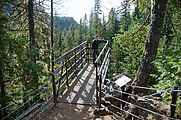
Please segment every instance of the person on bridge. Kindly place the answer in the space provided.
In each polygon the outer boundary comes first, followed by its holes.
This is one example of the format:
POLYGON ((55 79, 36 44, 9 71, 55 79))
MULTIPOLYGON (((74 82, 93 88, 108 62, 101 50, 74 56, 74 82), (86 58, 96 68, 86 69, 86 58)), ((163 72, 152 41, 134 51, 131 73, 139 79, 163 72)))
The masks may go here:
POLYGON ((96 33, 95 38, 92 42, 92 50, 93 58, 93 62, 94 64, 97 57, 99 54, 98 49, 99 43, 104 42, 106 42, 106 40, 98 40, 98 35, 96 33))

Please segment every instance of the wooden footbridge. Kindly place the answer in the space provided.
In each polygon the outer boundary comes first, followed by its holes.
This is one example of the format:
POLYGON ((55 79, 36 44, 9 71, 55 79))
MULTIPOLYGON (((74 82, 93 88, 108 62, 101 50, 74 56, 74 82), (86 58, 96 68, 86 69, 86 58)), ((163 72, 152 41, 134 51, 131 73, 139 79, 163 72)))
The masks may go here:
POLYGON ((66 102, 76 104, 96 105, 100 106, 100 101, 101 91, 100 93, 101 87, 101 82, 105 79, 109 63, 109 51, 108 42, 105 43, 100 50, 100 53, 96 60, 94 64, 93 63, 91 48, 91 42, 86 41, 69 51, 63 55, 57 58, 53 61, 53 67, 52 74, 53 86, 54 102, 56 106, 57 99, 62 102, 66 102))
MULTIPOLYGON (((0 108, 0 113, 4 113, 16 104, 14 103, 22 103, 23 100, 29 97, 32 98, 22 104, 20 104, 15 110, 11 111, 6 115, 0 117, 4 120, 18 119, 17 120, 23 119, 32 113, 34 114, 39 113, 41 105, 41 111, 45 107, 49 106, 49 103, 56 105, 58 102, 65 107, 68 107, 65 105, 71 105, 66 109, 70 109, 70 106, 74 104, 87 105, 96 106, 97 110, 103 110, 116 116, 122 117, 123 113, 129 114, 133 118, 142 120, 146 118, 149 114, 156 115, 157 119, 163 118, 165 120, 179 120, 177 118, 181 118, 178 114, 176 118, 174 118, 176 108, 180 108, 180 105, 176 105, 177 96, 178 92, 181 92, 178 88, 178 86, 164 90, 139 86, 135 86, 127 85, 129 87, 133 87, 138 89, 142 89, 147 91, 150 90, 149 95, 143 96, 139 96, 126 91, 125 86, 120 88, 115 88, 115 82, 106 78, 106 76, 109 64, 110 48, 109 50, 108 41, 104 43, 100 49, 99 55, 94 63, 93 63, 91 47, 91 42, 86 41, 64 54, 55 58, 55 60, 52 60, 52 74, 50 78, 42 85, 37 89, 28 94, 22 98, 4 107, 0 108), (148 107, 144 108, 142 104, 144 100, 144 103, 150 103, 147 106, 153 103, 156 103, 168 106, 170 106, 170 117, 166 114, 162 114, 161 112, 153 110, 146 108, 148 107), (172 90, 172 103, 170 104, 154 100, 149 97, 160 94, 172 90), (124 109, 125 104, 131 105, 141 110, 148 114, 137 113, 135 114, 129 112, 124 109), (132 96, 138 99, 134 102, 127 100, 128 96, 132 96), (41 97, 32 103, 31 104, 32 99, 38 95, 41 97), (22 112, 22 108, 29 103, 31 103, 29 107, 22 112), (154 91, 162 91, 151 94, 154 91), (42 105, 41 100, 46 101, 42 105), (53 89, 53 98, 52 95, 52 87, 53 89), (136 102, 140 100, 142 102, 136 102), (103 107, 105 109, 99 109, 103 107), (127 97, 125 100, 125 96, 127 97), (70 104, 63 104, 68 103, 70 104), (20 113, 17 112, 20 111, 20 113)), ((60 108, 65 114, 67 111, 63 111, 64 108, 60 108)), ((59 116, 64 115, 63 113, 59 116)), ((74 110, 73 113, 77 111, 74 110)))
POLYGON ((88 105, 94 105, 101 106, 100 100, 101 92, 101 82, 105 79, 109 63, 109 52, 108 41, 100 46, 99 52, 100 53, 96 60, 94 64, 93 63, 91 46, 91 42, 86 41, 71 50, 60 56, 56 55, 55 57, 52 51, 52 65, 52 70, 51 77, 48 77, 43 80, 44 82, 39 88, 29 93, 23 97, 13 102, 6 106, 0 106, 0 119, 4 120, 15 119, 19 120, 24 118, 30 114, 34 111, 40 107, 40 105, 43 110, 43 106, 50 106, 47 104, 52 103, 56 106, 57 101, 63 103, 77 104, 88 105), (39 96, 36 100, 33 99, 39 96), (16 108, 12 110, 12 108, 16 108), (52 95, 53 92, 53 97, 52 95))

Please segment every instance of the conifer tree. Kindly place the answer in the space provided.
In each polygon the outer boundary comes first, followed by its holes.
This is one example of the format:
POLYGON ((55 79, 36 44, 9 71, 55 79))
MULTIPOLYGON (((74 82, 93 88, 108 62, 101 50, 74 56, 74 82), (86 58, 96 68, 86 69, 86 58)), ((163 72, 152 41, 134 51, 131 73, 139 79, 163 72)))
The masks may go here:
POLYGON ((84 30, 83 34, 83 38, 84 36, 83 41, 85 41, 89 39, 89 37, 88 33, 89 35, 88 30, 88 25, 87 14, 85 14, 83 21, 83 32, 84 30))
POLYGON ((101 21, 99 17, 100 14, 102 14, 101 7, 101 3, 100 2, 102 1, 98 0, 95 0, 94 11, 94 24, 95 34, 99 34, 101 32, 99 32, 101 28, 100 25, 101 25, 101 21))
POLYGON ((115 10, 112 8, 110 11, 108 19, 108 25, 107 29, 108 35, 108 40, 110 40, 111 45, 113 41, 111 40, 113 40, 112 37, 114 37, 115 34, 118 33, 119 28, 118 25, 119 27, 118 23, 118 19, 117 21, 115 10))
POLYGON ((123 6, 126 6, 124 10, 121 15, 121 20, 120 21, 121 27, 121 31, 127 31, 129 28, 131 22, 130 13, 130 9, 128 3, 129 5, 129 0, 123 0, 123 6))

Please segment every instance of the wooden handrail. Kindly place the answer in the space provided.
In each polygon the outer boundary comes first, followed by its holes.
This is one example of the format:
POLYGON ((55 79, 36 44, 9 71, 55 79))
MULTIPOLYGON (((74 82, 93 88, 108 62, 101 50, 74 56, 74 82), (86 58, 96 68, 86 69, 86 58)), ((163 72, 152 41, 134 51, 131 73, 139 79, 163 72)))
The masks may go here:
POLYGON ((72 51, 73 52, 78 49, 79 49, 83 46, 89 43, 86 41, 82 43, 76 47, 67 52, 56 59, 54 60, 54 64, 56 64, 62 60, 66 58, 65 57, 70 55, 71 53, 72 55, 72 51))
POLYGON ((107 47, 108 49, 108 43, 109 45, 108 41, 107 41, 100 53, 96 60, 95 59, 95 63, 99 63, 99 62, 101 58, 101 56, 104 52, 107 47))
POLYGON ((107 71, 109 63, 109 53, 110 55, 109 51, 110 51, 108 44, 109 45, 108 41, 107 41, 100 53, 96 60, 95 59, 96 73, 96 98, 97 104, 100 109, 101 105, 101 95, 102 97, 101 92, 102 94, 101 90, 102 92, 101 86, 103 81, 104 81, 107 71), (101 61, 101 65, 99 68, 98 66, 100 63, 101 61), (101 72, 103 71, 104 73, 101 72))
MULTIPOLYGON (((90 55, 91 45, 90 47, 91 42, 90 41, 86 41, 71 50, 62 55, 54 60, 53 62, 55 66, 59 64, 61 64, 53 71, 55 72, 51 74, 56 78, 55 82, 56 90, 55 88, 55 93, 57 96, 55 98, 59 97, 58 96, 58 92, 63 89, 64 89, 67 84, 67 89, 69 86, 70 80, 74 77, 75 77, 79 70, 83 67, 86 62, 90 62, 90 55), (58 84, 58 88, 57 86, 58 84)), ((97 104, 100 108, 101 96, 101 85, 102 81, 103 79, 104 81, 107 70, 109 62, 109 52, 110 50, 108 44, 109 46, 108 40, 105 45, 103 47, 100 53, 95 62, 96 68, 96 92, 97 104), (101 65, 100 67, 96 66, 100 63, 101 63, 101 65), (98 94, 99 91, 99 96, 98 94)), ((56 101, 58 100, 53 100, 56 101)))
MULTIPOLYGON (((55 72, 51 74, 55 77, 54 87, 55 85, 56 87, 55 92, 56 96, 55 99, 57 99, 58 95, 58 92, 64 88, 66 84, 68 88, 69 87, 70 79, 71 79, 76 76, 76 75, 82 66, 86 63, 87 59, 87 55, 89 55, 88 53, 90 49, 89 50, 90 42, 86 41, 82 43, 69 51, 57 58, 53 61, 55 67, 56 66, 59 64, 61 64, 53 71, 55 72), (57 87, 58 84, 58 89, 57 87), (86 50, 87 48, 87 52, 86 50)), ((57 100, 53 100, 56 101, 58 101, 57 100)))

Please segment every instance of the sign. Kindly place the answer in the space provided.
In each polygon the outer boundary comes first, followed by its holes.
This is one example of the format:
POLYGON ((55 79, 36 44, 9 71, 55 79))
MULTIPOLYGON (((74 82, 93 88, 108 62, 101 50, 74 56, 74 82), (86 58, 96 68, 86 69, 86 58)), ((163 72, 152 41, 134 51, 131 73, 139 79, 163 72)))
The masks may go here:
POLYGON ((122 77, 115 81, 115 83, 121 87, 125 85, 132 80, 132 79, 124 75, 122 77))

